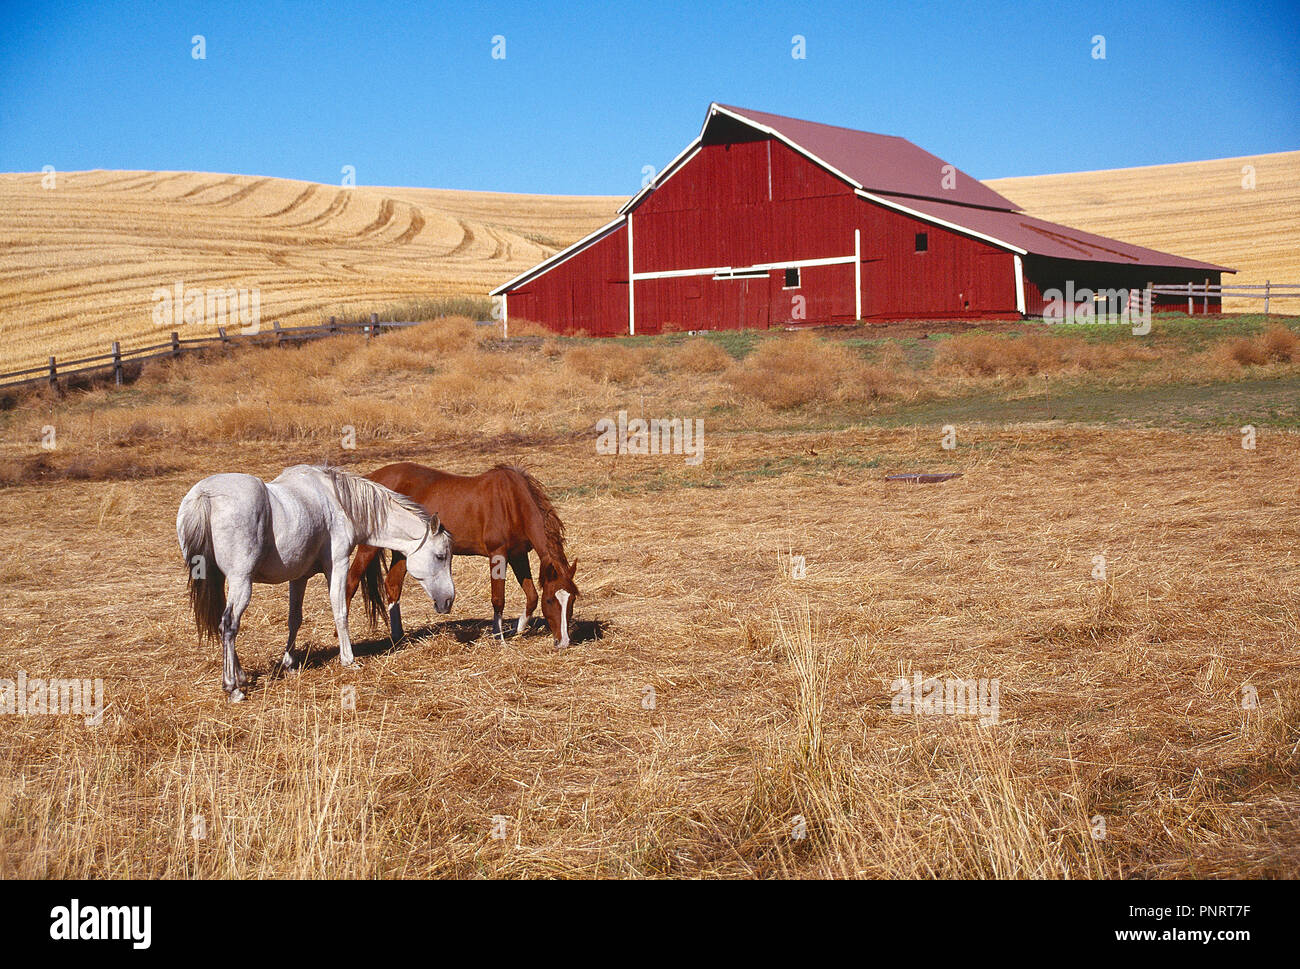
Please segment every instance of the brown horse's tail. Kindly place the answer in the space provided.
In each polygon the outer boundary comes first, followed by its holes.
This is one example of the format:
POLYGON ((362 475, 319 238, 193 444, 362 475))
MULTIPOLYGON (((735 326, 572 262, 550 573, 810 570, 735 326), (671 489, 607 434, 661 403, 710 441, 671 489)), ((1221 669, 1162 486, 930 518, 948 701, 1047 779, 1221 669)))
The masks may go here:
POLYGON ((221 624, 226 605, 226 577, 216 564, 213 547, 210 518, 210 503, 208 495, 200 493, 187 505, 183 505, 178 525, 178 533, 188 575, 187 580, 189 598, 200 640, 219 640, 221 624))
POLYGON ((498 469, 514 474, 521 478, 538 511, 541 513, 546 549, 536 548, 540 559, 545 554, 545 558, 567 564, 565 548, 566 534, 565 527, 548 496, 539 481, 527 471, 517 466, 497 465, 498 469))
POLYGON ((387 605, 382 587, 387 571, 387 561, 385 551, 381 549, 375 549, 375 554, 367 566, 363 574, 361 585, 367 618, 372 628, 387 621, 387 605))

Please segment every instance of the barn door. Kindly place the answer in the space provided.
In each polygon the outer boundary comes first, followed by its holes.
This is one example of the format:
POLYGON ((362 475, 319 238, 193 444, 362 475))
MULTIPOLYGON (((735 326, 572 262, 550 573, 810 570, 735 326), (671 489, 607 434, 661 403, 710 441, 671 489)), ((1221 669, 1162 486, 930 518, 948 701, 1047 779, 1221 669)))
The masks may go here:
POLYGON ((754 329, 767 329, 770 309, 769 278, 765 273, 764 277, 746 278, 740 281, 742 287, 740 324, 743 328, 754 329))

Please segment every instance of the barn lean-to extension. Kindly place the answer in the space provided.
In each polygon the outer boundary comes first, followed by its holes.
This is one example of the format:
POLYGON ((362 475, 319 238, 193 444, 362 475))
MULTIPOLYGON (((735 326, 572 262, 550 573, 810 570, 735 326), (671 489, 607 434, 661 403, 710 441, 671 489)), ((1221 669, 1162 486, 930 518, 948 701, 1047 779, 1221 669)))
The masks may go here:
MULTIPOLYGON (((1218 283, 1230 269, 1105 238, 1024 215, 1014 203, 960 170, 906 140, 713 103, 698 137, 621 209, 615 220, 491 292, 502 297, 504 319, 530 319, 558 332, 585 331, 592 335, 641 334, 677 329, 729 329, 862 320, 1018 318, 1043 313, 1046 293, 1142 289, 1147 283, 1218 283)), ((1194 309, 1219 312, 1219 300, 1212 296, 1194 309)), ((1169 309, 1183 304, 1168 296, 1169 309)))

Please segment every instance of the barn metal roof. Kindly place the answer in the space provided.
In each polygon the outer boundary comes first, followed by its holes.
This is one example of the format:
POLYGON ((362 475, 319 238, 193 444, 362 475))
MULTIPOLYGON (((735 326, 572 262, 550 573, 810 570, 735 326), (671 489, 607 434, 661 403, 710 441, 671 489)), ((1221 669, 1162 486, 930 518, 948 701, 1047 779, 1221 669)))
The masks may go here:
POLYGON ((1019 206, 949 163, 901 137, 879 134, 792 118, 728 105, 713 104, 704 130, 720 115, 733 117, 768 130, 782 140, 844 177, 858 189, 956 202, 961 204, 1017 211, 1019 206))
POLYGON ((977 208, 928 199, 918 199, 883 193, 871 193, 859 191, 859 195, 867 199, 982 238, 1022 254, 1032 254, 1070 260, 1106 262, 1113 264, 1194 269, 1218 272, 1235 272, 1230 268, 1158 251, 1093 234, 1026 215, 1021 212, 977 208))

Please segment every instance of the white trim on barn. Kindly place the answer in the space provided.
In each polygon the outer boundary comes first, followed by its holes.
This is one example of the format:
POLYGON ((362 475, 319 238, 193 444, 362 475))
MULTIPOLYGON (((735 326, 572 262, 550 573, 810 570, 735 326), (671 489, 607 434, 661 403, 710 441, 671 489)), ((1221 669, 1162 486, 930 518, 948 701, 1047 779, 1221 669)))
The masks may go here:
POLYGON ((861 248, 860 229, 855 228, 854 233, 855 263, 855 319, 859 321, 862 319, 861 265, 861 248))
POLYGON ((497 295, 562 263, 622 224, 626 220, 624 216, 619 217, 603 226, 564 249, 557 252, 547 259, 498 287, 490 291, 489 295, 497 295))
POLYGON ((618 212, 623 215, 634 208, 640 199, 657 188, 671 178, 682 167, 691 160, 700 149, 702 136, 698 137, 673 159, 663 171, 658 173, 651 181, 619 208, 618 212))
POLYGON ((1013 258, 1015 277, 1015 282, 1017 311, 1024 316, 1026 312, 1026 305, 1023 270, 1023 265, 1021 255, 1014 253, 1013 258))
POLYGON ((888 199, 863 190, 859 189, 854 193, 862 198, 896 210, 920 220, 980 239, 1021 255, 1027 254, 1027 250, 982 233, 908 207, 888 199))
POLYGON ((700 149, 709 124, 715 115, 721 114, 740 122, 785 144, 797 153, 807 158, 856 189, 861 191, 864 185, 790 139, 779 131, 736 112, 725 109, 714 101, 711 105, 699 135, 658 175, 619 209, 619 213, 627 213, 636 207, 644 197, 664 183, 700 149))
POLYGON ((860 190, 864 188, 862 184, 790 139, 777 130, 748 118, 743 115, 728 110, 715 103, 711 106, 710 119, 714 113, 723 114, 750 126, 782 142, 792 149, 820 166, 856 189, 860 190))
POLYGON ((629 335, 635 335, 635 309, 634 288, 635 282, 632 214, 626 214, 627 231, 628 285, 628 312, 629 316, 628 327, 629 335))
POLYGON ((728 266, 645 272, 633 274, 636 280, 646 280, 709 275, 713 276, 732 277, 742 275, 759 275, 778 269, 836 265, 856 263, 858 256, 850 254, 846 256, 782 261, 738 267, 728 266))

